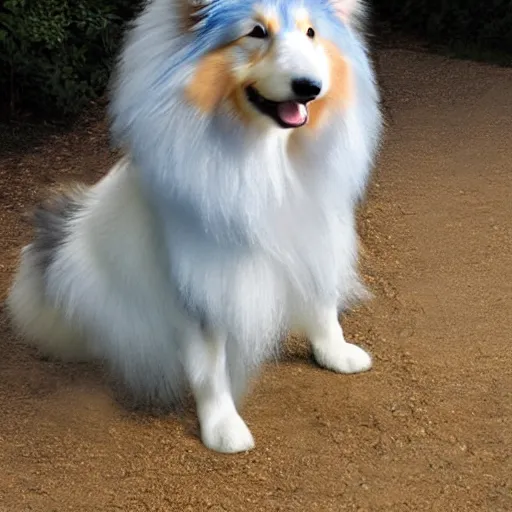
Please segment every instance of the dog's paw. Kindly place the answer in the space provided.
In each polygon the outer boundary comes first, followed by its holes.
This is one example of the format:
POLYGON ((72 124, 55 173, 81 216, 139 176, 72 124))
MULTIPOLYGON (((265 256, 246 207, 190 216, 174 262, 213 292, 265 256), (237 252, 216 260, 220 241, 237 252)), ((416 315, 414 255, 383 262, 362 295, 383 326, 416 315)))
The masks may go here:
POLYGON ((315 359, 320 366, 338 373, 358 373, 366 371, 370 369, 372 365, 372 360, 370 355, 358 346, 350 343, 343 343, 341 344, 331 344, 314 348, 314 355, 315 359))
POLYGON ((201 436, 203 444, 210 449, 222 453, 234 453, 246 451, 253 449, 255 445, 253 437, 249 429, 242 419, 236 412, 227 416, 223 417, 213 423, 201 426, 201 436))

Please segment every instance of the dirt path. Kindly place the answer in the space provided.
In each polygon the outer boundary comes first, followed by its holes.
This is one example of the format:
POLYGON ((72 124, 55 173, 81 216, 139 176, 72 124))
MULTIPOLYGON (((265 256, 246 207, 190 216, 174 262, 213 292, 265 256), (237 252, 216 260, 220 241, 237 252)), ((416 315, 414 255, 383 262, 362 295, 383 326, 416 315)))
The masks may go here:
MULTIPOLYGON (((244 415, 256 438, 257 450, 241 456, 222 456, 208 452, 199 444, 193 422, 135 414, 118 406, 97 367, 40 362, 31 350, 15 342, 3 319, 0 334, 0 512, 185 511, 470 511, 503 512, 512 510, 512 71, 412 52, 388 50, 378 55, 379 70, 385 93, 389 124, 385 148, 361 222, 365 257, 364 272, 377 297, 344 319, 346 332, 374 352, 375 369, 367 374, 345 378, 313 367, 303 342, 292 340, 284 362, 265 371, 247 405, 244 415)), ((0 156, 0 285, 3 298, 21 245, 29 233, 20 216, 49 183, 79 178, 94 182, 114 159, 108 152, 102 123, 26 147, 21 156, 0 156)))

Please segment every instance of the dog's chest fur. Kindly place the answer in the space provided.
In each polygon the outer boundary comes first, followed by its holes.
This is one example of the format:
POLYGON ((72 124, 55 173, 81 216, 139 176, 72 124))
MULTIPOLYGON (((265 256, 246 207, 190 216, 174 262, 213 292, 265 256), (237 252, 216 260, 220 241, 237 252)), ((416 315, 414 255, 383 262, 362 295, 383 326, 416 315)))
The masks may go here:
MULTIPOLYGON (((323 195, 321 186, 309 177, 298 173, 312 173, 312 169, 294 168, 290 162, 281 157, 266 158, 261 152, 253 168, 238 169, 232 180, 238 181, 236 192, 229 181, 222 183, 210 181, 209 193, 217 196, 206 198, 206 211, 195 211, 191 219, 183 211, 159 207, 172 281, 183 304, 189 313, 208 323, 220 324, 237 333, 244 327, 253 333, 268 329, 278 329, 294 321, 292 317, 310 303, 336 300, 341 255, 348 256, 352 253, 352 217, 344 218, 328 196, 323 195)), ((216 168, 210 161, 209 170, 214 175, 216 168)))

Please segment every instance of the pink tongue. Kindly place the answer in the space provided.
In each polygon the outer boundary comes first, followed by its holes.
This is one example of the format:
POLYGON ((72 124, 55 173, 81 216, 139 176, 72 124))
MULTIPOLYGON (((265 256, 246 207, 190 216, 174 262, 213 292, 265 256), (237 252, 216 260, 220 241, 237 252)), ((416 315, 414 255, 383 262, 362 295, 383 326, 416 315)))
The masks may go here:
POLYGON ((289 101, 278 104, 277 108, 277 112, 279 116, 282 121, 289 125, 298 126, 304 124, 307 118, 307 111, 305 106, 296 102, 289 101))

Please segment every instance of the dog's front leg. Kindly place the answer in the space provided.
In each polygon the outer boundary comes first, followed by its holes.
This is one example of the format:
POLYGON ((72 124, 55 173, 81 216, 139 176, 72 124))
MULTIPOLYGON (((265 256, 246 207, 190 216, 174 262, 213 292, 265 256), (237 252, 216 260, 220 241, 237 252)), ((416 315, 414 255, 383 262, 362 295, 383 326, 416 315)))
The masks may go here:
POLYGON ((250 450, 255 446, 252 434, 238 413, 231 392, 226 359, 226 341, 225 337, 198 331, 186 341, 185 354, 185 367, 195 400, 200 426, 202 442, 209 448, 216 451, 226 453, 233 453, 250 450))
POLYGON ((313 353, 318 364, 323 367, 339 373, 354 373, 363 372, 370 369, 372 365, 371 357, 364 350, 357 346, 346 341, 339 321, 336 307, 329 308, 313 308, 303 319, 305 332, 312 345, 313 353))

